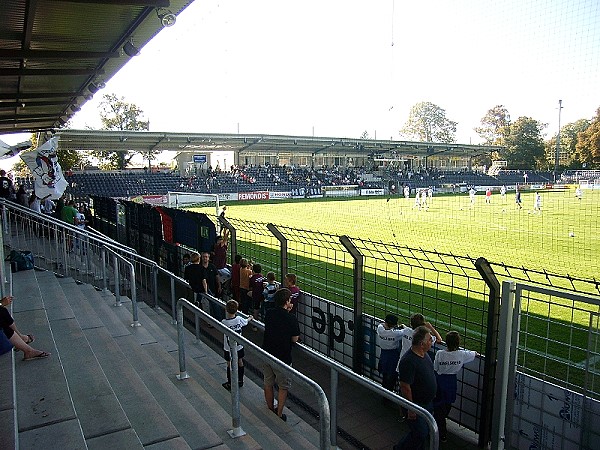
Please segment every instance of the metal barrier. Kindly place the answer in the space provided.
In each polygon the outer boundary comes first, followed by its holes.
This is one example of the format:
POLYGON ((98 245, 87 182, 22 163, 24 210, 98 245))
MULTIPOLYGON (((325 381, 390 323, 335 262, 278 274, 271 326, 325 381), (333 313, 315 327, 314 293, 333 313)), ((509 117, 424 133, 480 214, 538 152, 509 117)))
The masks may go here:
MULTIPOLYGON (((87 232, 49 216, 41 215, 13 203, 0 200, 0 204, 4 204, 7 214, 4 221, 5 244, 13 248, 25 246, 31 248, 37 259, 36 265, 56 272, 65 276, 73 276, 82 281, 94 284, 106 290, 113 288, 118 305, 121 294, 127 290, 132 297, 133 326, 140 326, 137 315, 137 299, 141 294, 147 296, 144 300, 153 307, 158 306, 159 275, 167 276, 170 287, 170 305, 174 314, 173 323, 183 327, 183 304, 195 313, 196 338, 200 339, 199 316, 226 334, 234 332, 188 301, 177 297, 177 286, 192 292, 186 281, 161 267, 155 262, 138 254, 134 250, 94 232, 87 232), (75 239, 80 239, 85 245, 85 250, 76 251, 75 239), (127 270, 120 270, 119 265, 127 266, 127 270), (79 263, 83 267, 74 267, 79 263), (69 243, 73 244, 70 252, 69 243), (180 309, 182 316, 178 318, 180 309)), ((302 344, 296 344, 300 349, 331 369, 332 398, 330 402, 319 393, 318 398, 327 410, 326 424, 322 413, 320 419, 320 431, 321 441, 326 437, 329 446, 335 447, 337 436, 337 381, 340 374, 384 397, 424 417, 430 431, 429 450, 437 449, 439 440, 437 425, 429 412, 384 388, 366 377, 356 374, 341 364, 330 359, 302 344), (333 406, 330 412, 329 403, 333 406)), ((287 368, 294 371, 294 376, 306 377, 270 356, 236 332, 232 337, 251 348, 258 354, 283 370, 287 368)), ((308 378, 303 383, 310 389, 315 390, 318 385, 308 378)), ((242 431, 234 420, 233 436, 242 431)), ((224 303, 212 297, 212 302, 224 303)), ((255 323, 260 328, 264 330, 263 324, 255 323)), ((233 411, 232 418, 238 413, 233 411)))
POLYGON ((507 448, 568 448, 597 449, 600 436, 597 424, 600 420, 600 391, 598 362, 600 358, 600 298, 523 283, 505 281, 502 286, 501 327, 507 337, 498 362, 497 405, 493 422, 492 443, 494 449, 503 444, 507 448), (515 393, 511 396, 501 395, 506 392, 515 393))

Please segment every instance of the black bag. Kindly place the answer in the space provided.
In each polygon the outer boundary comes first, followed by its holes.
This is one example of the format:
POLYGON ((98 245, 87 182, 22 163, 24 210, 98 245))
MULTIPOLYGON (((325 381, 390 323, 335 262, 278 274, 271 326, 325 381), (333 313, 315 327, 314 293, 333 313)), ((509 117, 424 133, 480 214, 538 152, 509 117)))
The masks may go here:
POLYGON ((11 271, 14 272, 25 270, 30 270, 34 268, 34 259, 33 255, 31 251, 22 251, 12 250, 9 255, 6 259, 11 262, 11 271))

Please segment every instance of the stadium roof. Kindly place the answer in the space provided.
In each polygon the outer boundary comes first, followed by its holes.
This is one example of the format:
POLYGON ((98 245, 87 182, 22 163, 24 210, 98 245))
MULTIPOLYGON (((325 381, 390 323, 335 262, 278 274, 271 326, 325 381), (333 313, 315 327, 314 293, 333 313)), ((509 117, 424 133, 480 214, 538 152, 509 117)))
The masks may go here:
POLYGON ((383 159, 392 156, 413 158, 440 155, 466 157, 472 157, 489 153, 502 148, 497 146, 435 143, 329 137, 284 136, 280 135, 186 133, 127 131, 77 130, 66 129, 58 132, 60 149, 77 150, 90 150, 133 151, 143 153, 150 151, 205 152, 231 151, 240 153, 249 152, 267 154, 292 151, 299 154, 317 154, 326 152, 328 154, 361 154, 383 159))
POLYGON ((104 83, 115 75, 129 60, 132 55, 154 37, 163 27, 162 22, 172 19, 190 4, 192 0, 9 0, 1 2, 0 16, 0 133, 52 130, 64 125, 68 120, 104 83))

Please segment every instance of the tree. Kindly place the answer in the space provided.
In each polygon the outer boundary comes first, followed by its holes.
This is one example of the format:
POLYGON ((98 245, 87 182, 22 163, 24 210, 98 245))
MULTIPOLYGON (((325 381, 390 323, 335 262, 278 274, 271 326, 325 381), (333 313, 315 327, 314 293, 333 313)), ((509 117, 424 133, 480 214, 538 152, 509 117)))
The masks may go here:
POLYGON ((596 115, 592 120, 586 130, 579 133, 575 149, 575 159, 588 169, 600 167, 600 107, 596 110, 596 115))
MULTIPOLYGON (((118 97, 114 94, 105 94, 100 104, 100 113, 103 130, 124 131, 145 131, 149 130, 149 121, 142 120, 143 112, 137 105, 126 102, 124 97, 118 97)), ((92 155, 100 160, 100 167, 107 169, 124 169, 138 152, 124 149, 122 150, 107 150, 99 149, 91 152, 92 155)), ((145 152, 139 152, 146 158, 154 159, 157 152, 147 151, 145 152)))
POLYGON ((457 123, 446 118, 446 114, 445 110, 434 104, 429 102, 421 102, 416 104, 411 108, 408 120, 400 132, 400 134, 406 136, 410 139, 415 139, 425 142, 429 142, 450 143, 455 142, 456 127, 457 123))
POLYGON ((481 120, 481 127, 473 128, 484 141, 485 145, 494 145, 501 146, 505 145, 506 138, 510 132, 510 116, 508 111, 504 105, 498 105, 487 111, 486 115, 481 120))
POLYGON ((510 127, 510 131, 505 140, 506 150, 500 153, 500 157, 506 160, 510 169, 524 169, 547 168, 548 164, 545 155, 545 146, 542 136, 542 132, 546 125, 529 117, 519 117, 510 127))
MULTIPOLYGON (((578 135, 590 126, 590 121, 586 119, 580 119, 575 122, 570 123, 563 126, 560 131, 560 154, 566 155, 566 161, 563 159, 563 165, 573 169, 582 167, 582 162, 576 150, 576 145, 578 141, 578 135)), ((546 142, 546 152, 547 158, 553 166, 555 160, 556 150, 556 136, 553 136, 550 140, 546 142)))
POLYGON ((31 175, 31 172, 29 168, 25 163, 24 161, 19 159, 12 167, 12 171, 16 176, 23 177, 27 177, 31 175))

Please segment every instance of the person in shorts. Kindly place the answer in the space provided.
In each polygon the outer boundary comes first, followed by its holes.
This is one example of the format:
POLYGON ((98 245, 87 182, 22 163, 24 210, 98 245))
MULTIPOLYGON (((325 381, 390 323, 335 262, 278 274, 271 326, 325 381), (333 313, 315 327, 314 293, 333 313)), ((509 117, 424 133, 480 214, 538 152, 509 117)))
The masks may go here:
MULTIPOLYGON (((281 288, 274 295, 275 307, 267 310, 265 320, 265 327, 263 345, 264 350, 287 365, 292 365, 292 345, 298 341, 300 332, 298 322, 295 316, 289 312, 292 306, 290 299, 291 293, 287 288, 281 288)), ((287 416, 283 414, 283 410, 291 382, 282 372, 266 363, 263 368, 265 400, 268 408, 279 416, 283 421, 287 421, 287 416), (278 399, 277 410, 274 405, 274 384, 278 383, 278 399)))

